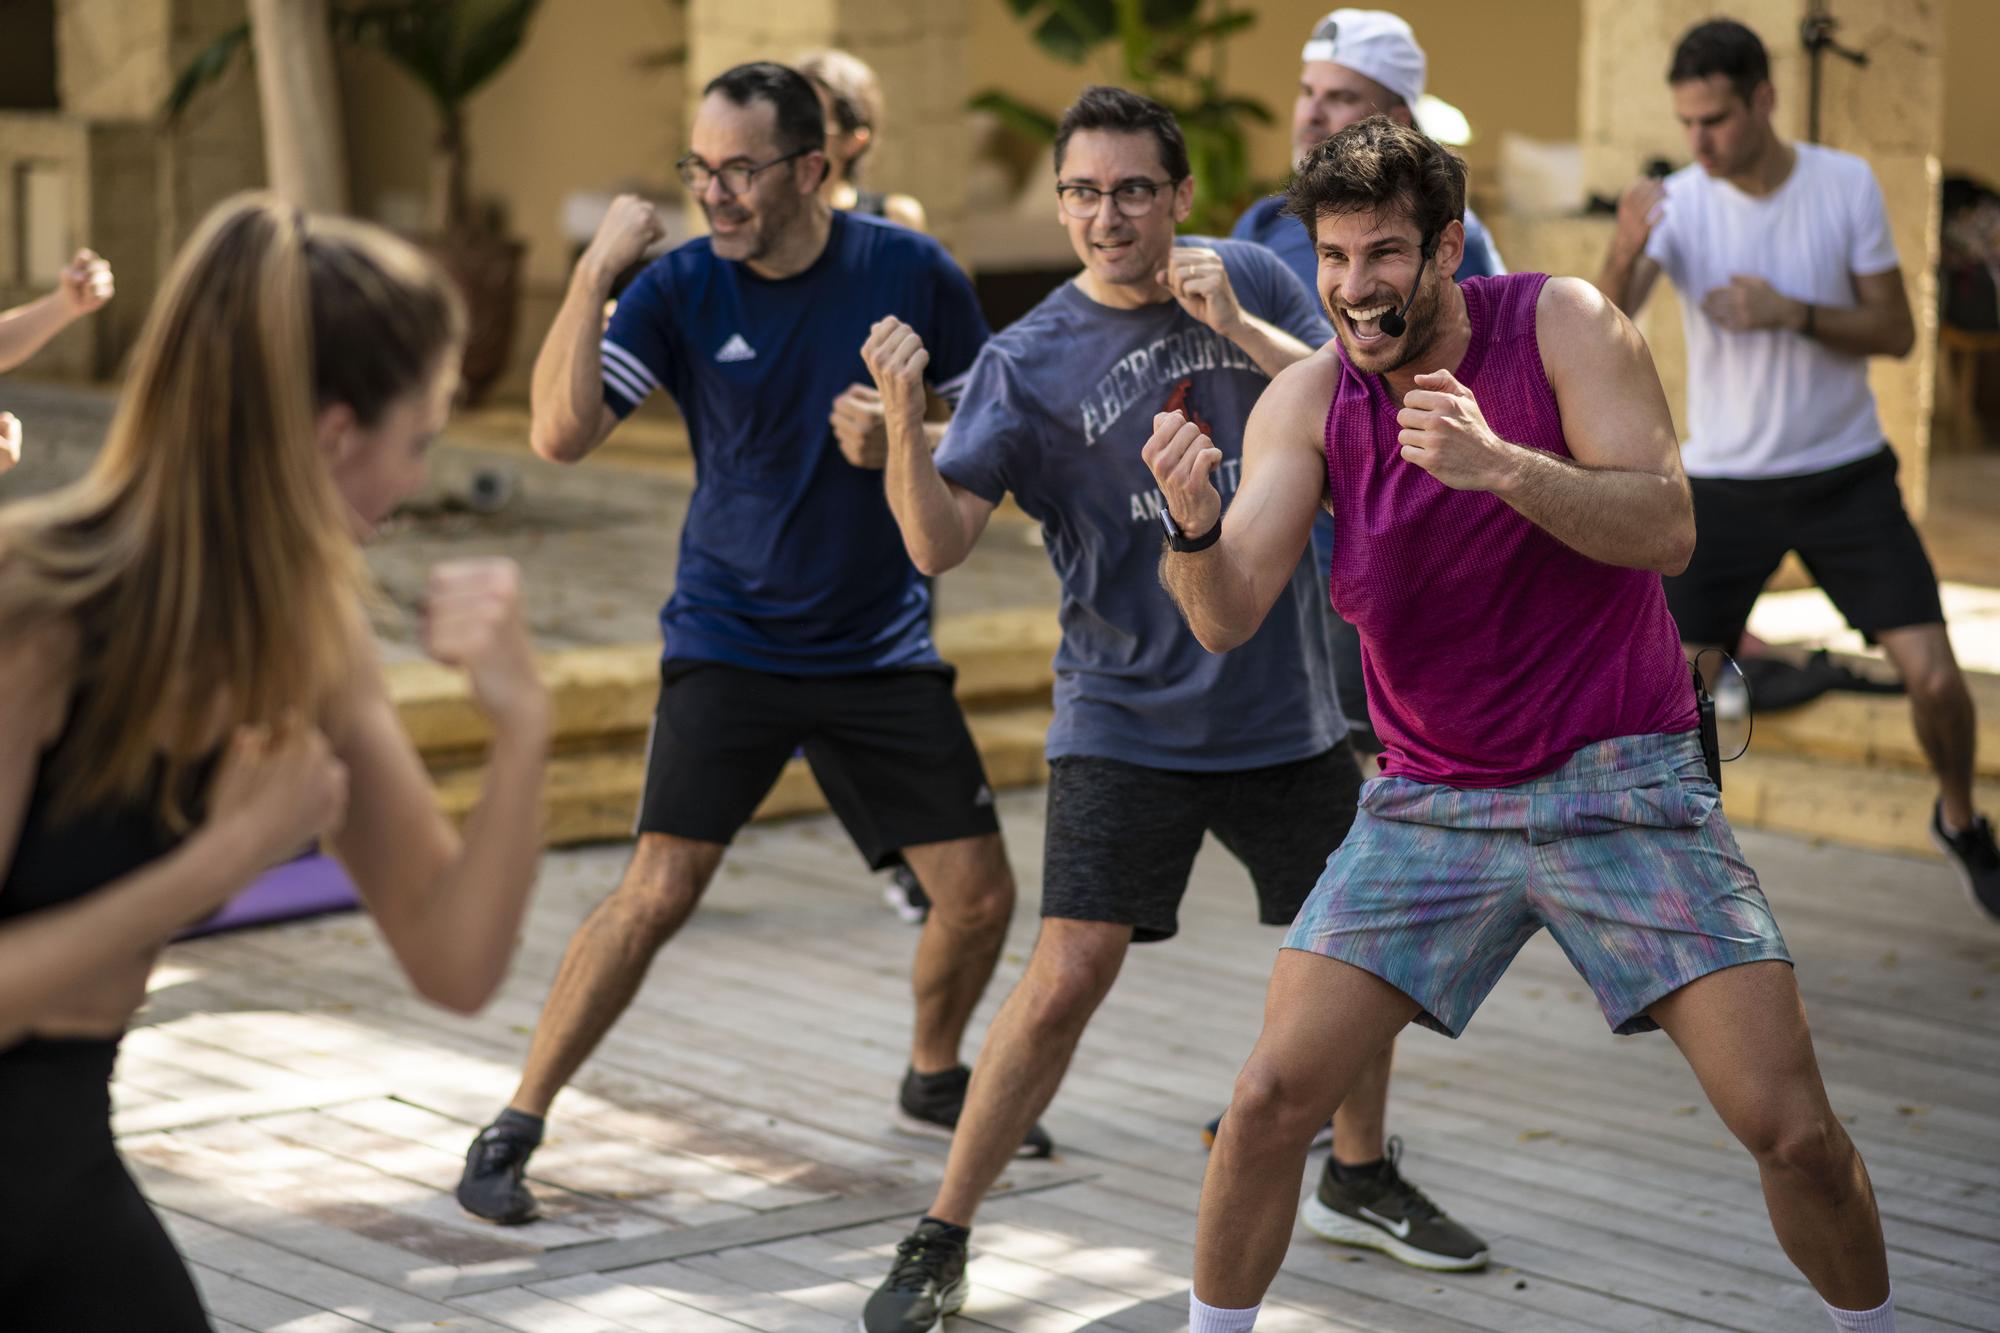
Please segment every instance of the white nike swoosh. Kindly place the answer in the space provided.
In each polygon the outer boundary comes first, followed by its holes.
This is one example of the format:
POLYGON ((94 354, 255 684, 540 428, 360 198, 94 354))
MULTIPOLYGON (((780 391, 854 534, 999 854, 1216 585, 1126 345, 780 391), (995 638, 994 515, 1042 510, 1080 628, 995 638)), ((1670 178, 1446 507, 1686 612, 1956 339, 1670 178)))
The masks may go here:
POLYGON ((1363 1206, 1358 1209, 1361 1215, 1391 1233, 1398 1239, 1407 1239, 1411 1229, 1411 1223, 1406 1219, 1392 1221, 1363 1206))

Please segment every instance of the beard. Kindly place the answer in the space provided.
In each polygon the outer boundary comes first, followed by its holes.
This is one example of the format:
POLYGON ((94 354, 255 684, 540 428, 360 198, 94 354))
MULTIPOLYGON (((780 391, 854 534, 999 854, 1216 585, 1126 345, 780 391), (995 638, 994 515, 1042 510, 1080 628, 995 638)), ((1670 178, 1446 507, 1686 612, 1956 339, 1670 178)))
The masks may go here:
POLYGON ((711 245, 718 257, 739 262, 755 262, 766 257, 791 229, 805 208, 805 202, 793 191, 781 191, 773 198, 764 200, 753 210, 734 202, 717 207, 703 203, 702 208, 711 228, 711 245), (717 213, 732 223, 749 223, 727 234, 717 234, 714 229, 717 213))
MULTIPOLYGON (((1444 298, 1449 277, 1441 280, 1427 268, 1416 299, 1405 316, 1406 327, 1403 334, 1379 345, 1361 348, 1353 341, 1346 320, 1323 299, 1322 304, 1349 360, 1358 369, 1377 374, 1388 374, 1402 369, 1426 356, 1436 338, 1445 305, 1444 298)), ((1393 301, 1394 308, 1401 310, 1407 293, 1393 301)))

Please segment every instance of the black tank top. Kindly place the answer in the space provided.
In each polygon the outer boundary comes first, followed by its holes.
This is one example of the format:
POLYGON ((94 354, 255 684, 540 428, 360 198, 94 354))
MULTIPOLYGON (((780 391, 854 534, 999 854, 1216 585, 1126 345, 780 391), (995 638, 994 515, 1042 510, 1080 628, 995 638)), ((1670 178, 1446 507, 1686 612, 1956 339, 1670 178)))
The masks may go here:
MULTIPOLYGON (((166 761, 158 761, 141 796, 86 809, 59 821, 54 809, 56 763, 74 741, 80 693, 73 701, 62 734, 42 754, 14 854, 0 885, 0 920, 60 905, 91 892, 171 852, 187 836, 168 827, 158 815, 166 761)), ((183 768, 182 810, 197 824, 203 814, 200 801, 219 757, 219 750, 183 768)))
POLYGON ((886 193, 862 190, 857 188, 856 200, 848 211, 878 217, 886 217, 886 193))

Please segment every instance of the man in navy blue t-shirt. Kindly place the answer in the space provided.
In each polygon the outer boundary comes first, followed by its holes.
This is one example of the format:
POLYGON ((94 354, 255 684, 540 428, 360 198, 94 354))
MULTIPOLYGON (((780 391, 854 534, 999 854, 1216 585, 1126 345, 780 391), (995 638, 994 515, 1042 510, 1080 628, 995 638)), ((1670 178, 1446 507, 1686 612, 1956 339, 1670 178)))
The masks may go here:
MULTIPOLYGON (((1223 455, 1217 470, 1226 494, 1240 472, 1244 425, 1273 374, 1313 353, 1332 335, 1311 294, 1263 247, 1229 240, 1174 239, 1193 199, 1186 145, 1170 112, 1122 88, 1088 88, 1061 120, 1055 146, 1060 213, 1084 270, 985 346, 935 459, 923 434, 923 378, 937 351, 909 320, 883 319, 864 351, 888 416, 887 497, 917 564, 935 574, 964 560, 1005 493, 1038 522, 1063 588, 1042 894, 1043 927, 1023 978, 993 1021, 938 1194, 863 1314, 865 1333, 926 1333, 965 1299, 966 1246, 974 1213, 1026 1130, 1053 1098, 1077 1043, 1133 943, 1171 938, 1196 851, 1210 831, 1250 870, 1262 922, 1289 924, 1354 818, 1360 776, 1336 698, 1318 604, 1327 596, 1310 562, 1299 563, 1284 604, 1251 642, 1226 655, 1208 655, 1188 632, 1157 578, 1165 508, 1141 453, 1159 412, 1181 411, 1205 422, 1223 455)), ((1369 1209, 1385 1219, 1381 1232, 1358 1220, 1353 1238, 1430 1267, 1474 1267, 1485 1261, 1485 1244, 1445 1219, 1384 1160, 1380 1105, 1359 1108, 1376 1139, 1346 1135, 1352 1176, 1334 1185, 1356 1218, 1369 1209)))
MULTIPOLYGON (((1338 9, 1319 20, 1303 49, 1300 81, 1291 121, 1294 168, 1319 144, 1347 126, 1377 113, 1405 124, 1414 124, 1426 79, 1427 59, 1408 24, 1396 15, 1380 10, 1338 9)), ((1234 238, 1255 241, 1273 250, 1311 291, 1317 293, 1318 258, 1309 230, 1300 220, 1283 214, 1283 194, 1261 199, 1244 213, 1231 232, 1234 238)), ((1381 750, 1369 719, 1361 672, 1359 638, 1322 596, 1340 696, 1356 748, 1371 756, 1381 750)), ((1456 279, 1499 274, 1506 271, 1480 219, 1468 205, 1464 216, 1465 244, 1456 279)), ((1331 517, 1323 511, 1315 523, 1312 547, 1323 585, 1327 581, 1334 539, 1331 517)))
MULTIPOLYGON (((630 195, 616 201, 582 259, 534 369, 532 434, 535 451, 561 463, 581 460, 656 388, 670 393, 685 419, 698 474, 682 533, 676 584, 661 614, 665 654, 632 858, 619 885, 572 937, 508 1109, 474 1141, 457 1196, 469 1212, 498 1222, 528 1221, 536 1207, 521 1178, 551 1101, 630 1001, 654 955, 688 918, 733 838, 801 747, 832 807, 872 866, 905 857, 935 901, 916 951, 911 1065, 899 1098, 905 1127, 950 1135, 970 1076, 958 1059, 963 1030, 995 967, 1015 894, 983 768, 929 633, 928 593, 908 557, 883 493, 881 411, 859 352, 874 321, 892 315, 919 327, 937 350, 930 386, 949 400, 988 336, 968 280, 935 240, 888 222, 830 210, 818 192, 826 166, 824 122, 816 91, 795 70, 762 62, 730 69, 706 87, 679 175, 705 211, 711 232, 654 261, 624 294, 601 337, 602 309, 612 280, 662 234, 652 206, 630 195)), ((1020 1150, 1046 1155, 1047 1137, 1030 1128, 1020 1150)))

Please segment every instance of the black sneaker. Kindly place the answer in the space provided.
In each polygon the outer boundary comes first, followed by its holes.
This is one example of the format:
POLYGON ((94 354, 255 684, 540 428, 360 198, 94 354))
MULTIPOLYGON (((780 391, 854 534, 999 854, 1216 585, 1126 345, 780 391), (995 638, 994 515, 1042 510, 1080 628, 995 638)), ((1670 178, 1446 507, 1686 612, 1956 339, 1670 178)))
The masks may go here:
POLYGON ((967 1254, 964 1242, 953 1237, 942 1224, 926 1219, 898 1245, 895 1263, 886 1279, 867 1300, 859 1325, 860 1333, 935 1333, 943 1327, 944 1318, 961 1310, 970 1288, 966 1275, 967 1254))
POLYGON ((1484 1267, 1488 1261, 1488 1247, 1480 1237, 1453 1221, 1413 1185, 1400 1176, 1401 1141, 1392 1137, 1387 1144, 1388 1155, 1373 1179, 1340 1181, 1330 1158, 1315 1193, 1302 1204, 1301 1220, 1312 1233, 1336 1243, 1377 1249, 1410 1266, 1439 1271, 1467 1271, 1484 1267))
POLYGON ((1958 874, 1970 897, 1989 919, 2000 922, 2000 853, 1990 821, 1983 815, 1976 815, 1971 825, 1955 834, 1947 835, 1942 829, 1941 804, 1934 807, 1931 836, 1958 874))
POLYGON ((906 865, 898 865, 893 870, 891 883, 883 888, 884 900, 906 924, 920 925, 926 921, 931 907, 931 900, 912 870, 906 865))
MULTIPOLYGON (((1333 1140, 1333 1124, 1331 1119, 1315 1133, 1309 1145, 1309 1150, 1330 1146, 1333 1140)), ((1201 1131, 1202 1140, 1205 1148, 1212 1150, 1218 1133, 1222 1117, 1218 1115, 1206 1124, 1201 1131)))
MULTIPOLYGON (((962 1065, 935 1074, 921 1075, 912 1068, 907 1073, 899 1091, 897 1125, 906 1132, 932 1137, 951 1138, 962 1112, 971 1073, 970 1069, 962 1065)), ((1052 1139, 1040 1125, 1033 1125, 1015 1155, 1024 1158, 1048 1158, 1053 1152, 1052 1139)))
POLYGON ((517 1225, 533 1220, 539 1213, 537 1202, 522 1180, 529 1157, 542 1140, 544 1119, 508 1108, 479 1133, 470 1146, 456 1196, 461 1207, 474 1216, 501 1225, 517 1225))

